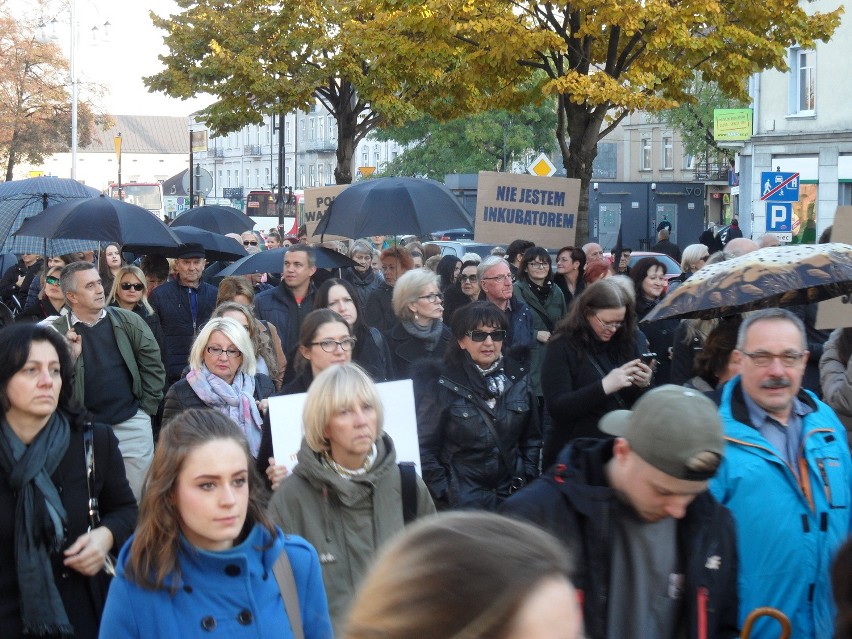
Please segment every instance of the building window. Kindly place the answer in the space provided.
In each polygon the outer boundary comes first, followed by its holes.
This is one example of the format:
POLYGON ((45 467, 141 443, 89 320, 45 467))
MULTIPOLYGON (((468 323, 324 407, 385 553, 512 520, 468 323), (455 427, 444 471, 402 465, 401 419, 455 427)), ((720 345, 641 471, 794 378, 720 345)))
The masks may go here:
POLYGON ((640 170, 651 170, 652 155, 651 138, 649 137, 644 137, 641 139, 640 160, 640 170))
POLYGON ((310 140, 313 140, 312 141, 316 139, 316 119, 314 118, 310 118, 310 140))
POLYGON ((323 186, 325 185, 324 176, 324 165, 321 163, 317 165, 318 178, 318 182, 319 186, 323 186))
POLYGON ((267 168, 265 168, 265 185, 267 185, 271 187, 270 174, 270 170, 267 166, 267 168))
POLYGON ((839 187, 838 204, 841 206, 847 206, 852 205, 852 182, 840 182, 839 187))
POLYGON ((325 140, 325 118, 319 117, 317 123, 317 140, 325 140))
POLYGON ((695 158, 693 155, 685 153, 683 157, 683 169, 691 170, 695 168, 695 158))
POLYGON ((328 119, 328 123, 329 139, 335 139, 337 134, 337 129, 335 120, 332 116, 328 116, 327 121, 328 119))
POLYGON ((815 94, 816 76, 815 52, 794 47, 790 49, 789 65, 790 69, 790 85, 789 108, 790 114, 811 115, 815 112, 815 94))
POLYGON ((260 186, 261 188, 260 175, 260 171, 259 169, 255 169, 255 187, 259 188, 260 186))
POLYGON ((232 187, 231 178, 231 172, 229 169, 227 172, 227 187, 232 187))
POLYGON ((362 153, 362 166, 368 166, 368 161, 369 161, 367 152, 362 153))
POLYGON ((673 138, 670 136, 663 136, 662 141, 662 169, 669 170, 673 169, 673 138))

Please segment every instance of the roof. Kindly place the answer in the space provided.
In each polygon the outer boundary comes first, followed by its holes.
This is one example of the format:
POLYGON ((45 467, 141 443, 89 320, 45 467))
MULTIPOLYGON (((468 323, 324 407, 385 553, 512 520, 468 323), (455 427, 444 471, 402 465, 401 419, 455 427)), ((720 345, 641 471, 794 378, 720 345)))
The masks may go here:
POLYGON ((112 115, 109 120, 115 124, 105 129, 98 128, 94 131, 91 145, 79 147, 82 152, 104 152, 115 153, 114 139, 120 132, 122 137, 122 153, 177 154, 189 154, 189 121, 187 117, 112 115))

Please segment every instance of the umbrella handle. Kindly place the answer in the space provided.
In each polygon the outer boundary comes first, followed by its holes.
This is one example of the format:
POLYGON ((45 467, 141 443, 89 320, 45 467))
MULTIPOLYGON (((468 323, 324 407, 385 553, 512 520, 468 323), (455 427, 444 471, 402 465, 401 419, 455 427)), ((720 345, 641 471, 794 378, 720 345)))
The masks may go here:
POLYGON ((752 626, 757 619, 764 616, 768 616, 777 620, 781 627, 781 639, 789 639, 791 631, 791 625, 787 616, 781 611, 772 607, 758 607, 750 612, 746 618, 743 627, 741 639, 749 639, 751 635, 751 630, 752 626))

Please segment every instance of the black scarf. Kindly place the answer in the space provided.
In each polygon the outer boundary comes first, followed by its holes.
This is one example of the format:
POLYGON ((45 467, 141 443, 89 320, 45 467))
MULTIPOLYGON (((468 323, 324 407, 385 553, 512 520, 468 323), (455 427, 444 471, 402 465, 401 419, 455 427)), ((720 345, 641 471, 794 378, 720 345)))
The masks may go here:
POLYGON ((545 280, 541 286, 537 285, 533 281, 528 279, 527 283, 530 289, 535 295, 539 302, 543 305, 545 305, 550 294, 553 285, 551 281, 545 280))
POLYGON ((73 631, 55 583, 51 555, 60 552, 65 542, 64 530, 67 520, 59 492, 51 479, 68 449, 70 438, 70 424, 64 416, 56 412, 28 447, 19 439, 4 418, 0 427, 0 469, 7 477, 13 493, 17 495, 15 511, 15 557, 23 634, 36 636, 73 635, 73 631))

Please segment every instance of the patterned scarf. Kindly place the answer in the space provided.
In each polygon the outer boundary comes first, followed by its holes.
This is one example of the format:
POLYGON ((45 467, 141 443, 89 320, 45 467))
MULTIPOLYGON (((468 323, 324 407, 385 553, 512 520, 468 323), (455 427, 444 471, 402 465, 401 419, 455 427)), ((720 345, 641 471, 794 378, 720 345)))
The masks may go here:
POLYGON ((51 478, 67 452, 70 439, 70 426, 68 420, 56 411, 44 427, 27 447, 3 418, 0 429, 0 470, 7 478, 9 485, 16 497, 15 512, 3 514, 14 519, 15 570, 18 583, 20 611, 24 635, 34 636, 73 635, 73 631, 55 583, 51 555, 60 553, 65 543, 64 527, 67 523, 67 516, 58 490, 51 478))
POLYGON ((505 391, 508 380, 503 369, 503 357, 501 356, 487 369, 480 368, 472 359, 469 354, 465 353, 463 366, 470 383, 479 396, 483 398, 490 408, 494 408, 497 400, 505 391))
POLYGON ((261 437, 261 429, 263 421, 254 399, 255 385, 255 378, 238 371, 231 385, 212 373, 202 364, 201 370, 191 370, 186 377, 188 383, 199 398, 208 406, 230 417, 242 430, 246 436, 252 456, 256 457, 259 449, 261 437))

